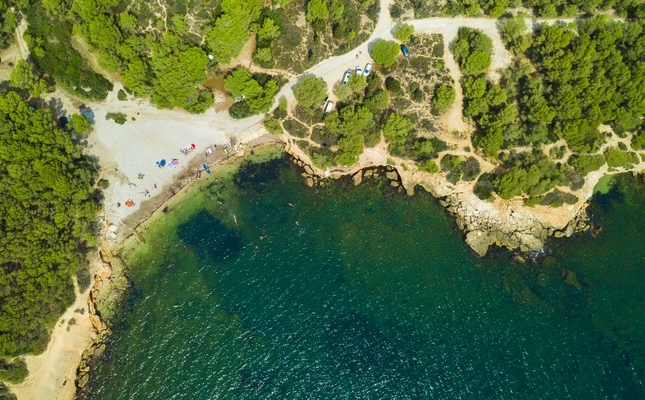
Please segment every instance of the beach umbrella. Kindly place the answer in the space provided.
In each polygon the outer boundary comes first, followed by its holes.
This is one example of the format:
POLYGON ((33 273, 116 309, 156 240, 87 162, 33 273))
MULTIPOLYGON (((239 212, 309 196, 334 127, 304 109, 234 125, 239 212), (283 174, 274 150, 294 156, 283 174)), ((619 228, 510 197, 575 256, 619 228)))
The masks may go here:
POLYGON ((159 162, 159 165, 163 167, 164 166, 166 165, 166 161, 167 160, 163 159, 159 162))
POLYGON ((191 148, 195 149, 196 147, 196 146, 193 142, 191 145, 191 148))
POLYGON ((160 167, 160 162, 158 161, 154 164, 158 167, 160 167))

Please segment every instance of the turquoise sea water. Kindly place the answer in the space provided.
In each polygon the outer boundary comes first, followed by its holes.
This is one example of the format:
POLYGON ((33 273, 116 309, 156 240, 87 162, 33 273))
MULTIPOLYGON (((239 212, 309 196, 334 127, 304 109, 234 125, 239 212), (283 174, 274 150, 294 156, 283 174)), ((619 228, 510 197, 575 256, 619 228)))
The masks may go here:
POLYGON ((316 190, 305 187, 298 173, 283 157, 261 164, 245 166, 231 181, 223 174, 217 183, 213 180, 170 209, 161 222, 142 234, 148 243, 124 254, 134 286, 121 322, 116 329, 107 360, 94 371, 86 396, 93 399, 636 399, 645 398, 645 250, 641 236, 645 226, 645 186, 635 178, 623 177, 612 191, 591 201, 595 218, 604 227, 597 239, 583 234, 571 240, 552 241, 553 254, 540 265, 510 263, 511 253, 499 251, 480 260, 465 246, 454 224, 432 197, 421 190, 412 198, 400 193, 378 178, 355 187, 346 179, 316 190))

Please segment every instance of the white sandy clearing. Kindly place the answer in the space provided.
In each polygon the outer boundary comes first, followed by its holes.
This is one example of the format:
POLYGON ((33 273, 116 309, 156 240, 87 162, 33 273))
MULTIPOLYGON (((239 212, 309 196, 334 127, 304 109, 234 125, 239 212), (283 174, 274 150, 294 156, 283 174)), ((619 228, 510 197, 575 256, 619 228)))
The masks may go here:
POLYGON ((76 371, 84 351, 90 344, 92 339, 92 332, 87 303, 90 290, 79 294, 77 285, 74 279, 74 287, 76 295, 75 303, 65 311, 57 323, 52 333, 50 342, 44 353, 36 356, 26 356, 25 358, 29 372, 27 379, 19 385, 7 385, 16 396, 20 400, 61 400, 72 399, 76 392, 75 382, 76 376, 76 371), (77 321, 73 326, 67 323, 73 318, 77 321), (83 314, 74 311, 78 309, 85 309, 83 314))
MULTIPOLYGON (((122 85, 117 84, 104 103, 85 103, 94 113, 94 129, 88 140, 88 153, 97 159, 101 167, 100 176, 109 181, 109 186, 105 193, 105 208, 110 222, 118 225, 119 221, 137 210, 141 202, 149 198, 141 193, 147 190, 151 196, 161 192, 163 188, 184 171, 189 162, 198 154, 203 154, 209 146, 230 144, 232 137, 234 143, 249 142, 265 132, 261 122, 264 116, 256 116, 242 120, 233 120, 226 111, 217 113, 212 108, 204 114, 196 115, 177 110, 160 110, 143 100, 117 101, 116 94, 122 85), (108 112, 121 112, 127 116, 127 120, 123 126, 105 118, 108 112), (180 163, 172 170, 168 166, 161 168, 156 167, 155 163, 163 159, 169 162, 176 157, 180 163), (191 146, 195 143, 196 149, 187 155, 182 154, 180 150, 191 146), (135 203, 135 207, 125 208, 125 201, 131 198, 135 203), (144 175, 144 179, 138 179, 139 172, 144 175)), ((80 102, 72 100, 61 92, 56 92, 48 97, 60 100, 68 115, 79 112, 80 102)))

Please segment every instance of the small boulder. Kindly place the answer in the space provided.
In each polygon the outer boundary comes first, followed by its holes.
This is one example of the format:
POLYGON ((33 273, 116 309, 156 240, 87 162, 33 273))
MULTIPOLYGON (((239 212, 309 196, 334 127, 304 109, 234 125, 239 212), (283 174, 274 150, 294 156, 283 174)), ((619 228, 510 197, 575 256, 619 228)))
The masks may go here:
POLYGON ((307 177, 306 179, 306 183, 308 187, 313 187, 314 183, 314 181, 312 177, 307 177))
POLYGON ((304 168, 305 172, 311 175, 315 174, 314 173, 314 172, 310 166, 309 165, 305 165, 304 168))
POLYGON ((390 180, 397 180, 398 178, 398 174, 394 171, 388 171, 390 172, 386 172, 386 178, 390 180))
POLYGON ((78 378, 78 381, 77 386, 82 389, 83 388, 85 387, 89 380, 89 374, 87 373, 78 378))
POLYGON ((361 170, 352 176, 354 177, 352 177, 354 185, 359 185, 362 181, 363 175, 363 171, 361 170))
POLYGON ((466 236, 465 242, 481 257, 485 256, 487 252, 489 245, 489 239, 487 235, 481 232, 477 231, 470 231, 466 236))

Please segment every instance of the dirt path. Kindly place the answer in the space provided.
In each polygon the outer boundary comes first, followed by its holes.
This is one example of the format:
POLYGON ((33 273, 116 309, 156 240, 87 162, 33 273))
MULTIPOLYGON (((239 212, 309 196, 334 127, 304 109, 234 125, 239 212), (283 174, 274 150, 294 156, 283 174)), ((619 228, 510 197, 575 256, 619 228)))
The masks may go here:
POLYGON ((28 26, 26 18, 22 18, 21 22, 17 27, 14 34, 17 43, 20 51, 21 57, 26 60, 30 54, 30 52, 26 43, 24 40, 23 36, 28 26))
POLYGON ((91 321, 89 317, 87 301, 89 294, 89 289, 82 293, 78 292, 78 286, 74 277, 74 288, 76 295, 76 302, 66 310, 57 323, 51 336, 51 340, 45 352, 37 356, 29 356, 25 357, 29 373, 28 378, 20 385, 8 385, 13 393, 21 400, 40 400, 44 399, 57 400, 73 399, 76 390, 74 381, 76 377, 76 369, 81 360, 82 353, 86 347, 90 345, 92 337, 91 321), (72 318, 74 323, 70 324, 72 318))

